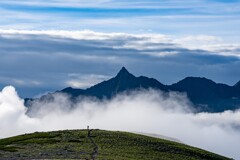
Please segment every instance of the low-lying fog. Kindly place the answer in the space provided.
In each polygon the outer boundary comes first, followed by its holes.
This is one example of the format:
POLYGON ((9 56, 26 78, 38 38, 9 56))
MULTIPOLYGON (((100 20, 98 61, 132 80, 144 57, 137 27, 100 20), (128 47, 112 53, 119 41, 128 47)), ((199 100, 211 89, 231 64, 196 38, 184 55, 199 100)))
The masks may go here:
POLYGON ((37 131, 47 131, 69 129, 79 129, 86 128, 87 124, 92 128, 96 128, 110 130, 117 130, 134 132, 153 133, 175 138, 187 144, 198 147, 223 155, 233 158, 240 159, 240 111, 228 111, 221 113, 200 113, 196 114, 193 112, 191 104, 185 96, 177 93, 163 94, 153 90, 134 92, 129 95, 122 94, 111 100, 102 102, 91 99, 85 99, 74 105, 74 109, 70 109, 72 105, 67 95, 55 95, 55 101, 50 103, 34 103, 34 109, 31 113, 33 117, 26 116, 26 108, 22 99, 20 99, 14 87, 8 86, 3 89, 0 93, 0 138, 37 131))

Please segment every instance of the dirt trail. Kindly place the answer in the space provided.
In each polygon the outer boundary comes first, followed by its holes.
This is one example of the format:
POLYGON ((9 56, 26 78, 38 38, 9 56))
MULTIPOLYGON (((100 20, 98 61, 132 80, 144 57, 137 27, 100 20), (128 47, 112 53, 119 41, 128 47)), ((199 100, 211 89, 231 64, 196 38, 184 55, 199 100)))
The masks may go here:
POLYGON ((91 136, 91 132, 94 130, 88 130, 88 137, 91 143, 93 144, 94 148, 92 153, 91 154, 91 158, 92 160, 96 160, 96 158, 98 155, 98 147, 94 141, 91 136))

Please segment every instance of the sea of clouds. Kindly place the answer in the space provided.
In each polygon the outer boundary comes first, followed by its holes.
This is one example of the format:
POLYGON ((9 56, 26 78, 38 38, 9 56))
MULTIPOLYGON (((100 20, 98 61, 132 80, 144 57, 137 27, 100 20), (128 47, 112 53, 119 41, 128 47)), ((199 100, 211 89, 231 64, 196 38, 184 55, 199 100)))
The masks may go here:
POLYGON ((34 103, 31 111, 26 114, 27 109, 24 105, 24 100, 19 97, 14 87, 7 85, 0 93, 0 138, 3 138, 21 134, 39 131, 47 131, 69 129, 84 129, 88 124, 92 128, 96 128, 110 130, 119 130, 124 131, 157 134, 175 138, 186 144, 198 147, 223 155, 240 160, 240 111, 227 111, 220 113, 195 113, 191 103, 184 94, 174 93, 162 93, 158 91, 150 90, 137 91, 130 94, 122 94, 117 96, 111 100, 100 101, 92 98, 82 98, 78 103, 73 104, 67 95, 59 94, 55 94, 53 102, 38 102, 34 103))

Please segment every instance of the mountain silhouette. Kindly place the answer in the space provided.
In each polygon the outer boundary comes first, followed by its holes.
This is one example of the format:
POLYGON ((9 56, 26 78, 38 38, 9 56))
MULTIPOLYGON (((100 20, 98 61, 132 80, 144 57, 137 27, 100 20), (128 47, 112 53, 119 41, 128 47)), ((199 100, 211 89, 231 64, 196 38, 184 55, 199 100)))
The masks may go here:
POLYGON ((58 93, 65 93, 69 95, 73 101, 80 96, 89 96, 97 98, 101 100, 104 99, 110 99, 120 93, 125 92, 130 92, 135 90, 146 89, 150 89, 160 90, 164 92, 177 92, 186 93, 188 97, 194 105, 197 111, 212 112, 221 112, 227 110, 234 110, 240 108, 240 80, 235 86, 231 86, 224 84, 217 83, 213 81, 206 78, 196 77, 188 77, 174 84, 170 85, 165 85, 161 83, 157 80, 153 78, 144 77, 144 76, 137 77, 130 73, 128 71, 124 66, 116 76, 106 81, 104 81, 89 88, 84 90, 82 89, 77 89, 69 87, 57 92, 45 95, 38 99, 25 99, 25 104, 31 107, 32 102, 36 100, 41 101, 49 101, 53 99, 53 94, 58 93))
POLYGON ((188 77, 170 86, 170 90, 174 91, 183 92, 187 93, 189 99, 197 106, 202 110, 204 111, 219 112, 226 110, 233 110, 239 107, 240 107, 240 93, 235 87, 229 86, 225 84, 220 84, 208 79, 199 77, 188 77))
POLYGON ((85 90, 69 88, 63 89, 62 92, 70 94, 72 96, 77 96, 81 95, 92 96, 102 99, 103 98, 111 98, 119 93, 124 92, 131 91, 137 89, 149 89, 147 88, 159 89, 163 91, 167 91, 167 86, 164 85, 155 79, 142 76, 136 78, 133 74, 129 73, 125 67, 123 67, 115 77, 107 81, 104 81, 85 90))

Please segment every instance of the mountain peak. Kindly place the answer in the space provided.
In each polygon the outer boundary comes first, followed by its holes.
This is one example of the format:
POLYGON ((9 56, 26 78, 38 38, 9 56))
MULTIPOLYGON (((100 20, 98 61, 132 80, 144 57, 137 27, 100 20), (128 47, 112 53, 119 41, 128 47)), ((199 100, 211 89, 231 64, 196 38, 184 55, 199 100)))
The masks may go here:
POLYGON ((119 72, 118 71, 117 77, 124 77, 132 75, 133 76, 132 74, 128 72, 128 70, 124 67, 123 66, 119 72))
POLYGON ((120 71, 119 72, 119 73, 124 72, 125 72, 129 73, 127 69, 124 67, 122 67, 120 71))

